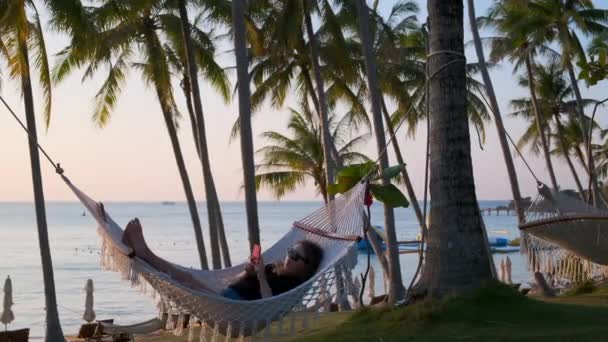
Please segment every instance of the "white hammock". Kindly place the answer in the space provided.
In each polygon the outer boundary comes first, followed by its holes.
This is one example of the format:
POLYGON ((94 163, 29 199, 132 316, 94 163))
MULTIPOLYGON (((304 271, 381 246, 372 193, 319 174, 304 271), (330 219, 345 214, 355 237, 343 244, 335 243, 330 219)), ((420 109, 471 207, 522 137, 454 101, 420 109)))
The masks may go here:
MULTIPOLYGON (((336 277, 343 273, 348 275, 357 262, 357 250, 355 242, 362 233, 366 221, 363 204, 366 184, 360 184, 320 209, 301 220, 295 222, 289 232, 275 244, 263 253, 263 259, 267 263, 283 260, 289 247, 299 240, 305 239, 316 242, 324 250, 324 257, 315 275, 303 284, 285 293, 275 296, 252 301, 232 300, 218 294, 244 268, 243 264, 220 270, 207 271, 188 268, 177 265, 180 269, 189 273, 217 293, 198 291, 179 283, 166 274, 159 272, 141 259, 128 257, 132 250, 121 242, 123 231, 103 209, 99 211, 99 205, 76 187, 66 178, 62 176, 67 184, 99 224, 98 232, 102 240, 101 263, 105 269, 120 272, 125 279, 145 290, 148 283, 153 289, 155 294, 160 294, 160 304, 165 308, 172 308, 180 314, 180 319, 187 313, 204 323, 203 327, 213 327, 215 336, 219 333, 228 336, 245 336, 253 334, 267 326, 269 331, 271 322, 282 319, 286 315, 295 311, 317 311, 328 307, 331 302, 330 290, 336 286, 336 277)), ((292 322, 290 330, 292 334, 296 323, 292 322)), ((201 329, 202 335, 205 329, 201 329)))
POLYGON ((592 207, 579 199, 559 192, 552 192, 544 185, 540 185, 539 194, 530 207, 527 213, 525 222, 519 225, 521 232, 521 252, 527 255, 528 263, 532 271, 550 273, 558 277, 573 280, 581 280, 605 273, 608 269, 608 211, 592 207))

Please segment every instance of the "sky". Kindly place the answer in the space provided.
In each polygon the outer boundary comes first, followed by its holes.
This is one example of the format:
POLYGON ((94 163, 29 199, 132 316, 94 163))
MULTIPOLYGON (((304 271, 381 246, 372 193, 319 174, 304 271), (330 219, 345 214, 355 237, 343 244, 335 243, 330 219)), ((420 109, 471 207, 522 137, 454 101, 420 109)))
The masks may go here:
MULTIPOLYGON (((103 80, 105 70, 82 84, 80 70, 53 88, 52 120, 49 129, 45 130, 42 120, 42 93, 35 83, 34 93, 38 119, 39 143, 64 167, 66 176, 96 199, 107 201, 183 201, 185 197, 160 109, 152 89, 147 87, 136 72, 131 72, 108 125, 102 129, 92 123, 93 99, 103 80)), ((220 201, 243 201, 240 149, 238 141, 230 143, 228 138, 232 125, 238 114, 237 102, 227 103, 203 80, 201 92, 212 168, 220 201)), ((26 135, 3 106, 0 113, 0 202, 33 201, 30 166, 26 135)), ((487 139, 482 151, 476 141, 476 134, 471 130, 473 167, 478 199, 511 199, 511 192, 494 124, 486 125, 487 139)), ((504 115, 509 111, 510 99, 527 96, 526 90, 517 85, 517 76, 509 63, 504 62, 491 72, 492 77, 507 131, 517 140, 527 124, 504 115)), ((422 197, 423 188, 426 129, 420 126, 414 138, 406 138, 404 130, 398 134, 404 157, 418 196, 422 197)), ((197 200, 204 200, 202 173, 193 142, 184 102, 180 92, 176 90, 176 98, 183 115, 179 137, 197 200)), ((264 105, 253 117, 254 149, 262 148, 266 141, 258 136, 264 131, 271 130, 285 132, 289 106, 298 107, 293 98, 289 96, 286 106, 280 110, 264 105)), ((46 199, 52 201, 75 201, 74 197, 47 162, 43 160, 43 180, 46 199)), ((17 81, 3 79, 0 93, 22 118, 24 112, 17 81)), ((515 161, 522 194, 529 197, 535 195, 535 182, 518 156, 515 161)), ((288 201, 318 200, 313 183, 309 183, 283 198, 288 201)), ((564 160, 554 160, 558 181, 563 188, 573 188, 572 178, 564 160)), ((48 51, 53 55, 67 45, 66 38, 54 32, 46 32, 48 51)), ((607 96, 607 82, 602 82, 590 89, 581 83, 583 97, 601 99, 607 96)), ((543 181, 548 182, 548 176, 542 160, 525 152, 526 158, 543 181)), ((227 67, 235 65, 229 42, 218 51, 219 64, 227 67)), ((483 15, 492 1, 476 0, 477 16, 483 15)), ((396 1, 380 0, 380 11, 386 14, 396 1)), ((419 22, 426 19, 426 1, 419 0, 419 22)), ((270 192, 263 190, 257 196, 262 202, 275 200, 270 192)), ((371 139, 364 151, 375 160, 374 143, 371 139)), ((471 39, 465 6, 465 43, 471 39)), ((473 62, 477 59, 471 46, 467 46, 467 60, 473 62)), ((606 109, 600 109, 598 113, 599 123, 605 126, 606 109)), ((235 76, 231 70, 230 78, 234 86, 235 76)), ((481 31, 482 36, 489 36, 491 32, 481 31)), ((0 63, 5 78, 5 65, 0 63)), ((58 60, 51 57, 51 64, 58 60)))

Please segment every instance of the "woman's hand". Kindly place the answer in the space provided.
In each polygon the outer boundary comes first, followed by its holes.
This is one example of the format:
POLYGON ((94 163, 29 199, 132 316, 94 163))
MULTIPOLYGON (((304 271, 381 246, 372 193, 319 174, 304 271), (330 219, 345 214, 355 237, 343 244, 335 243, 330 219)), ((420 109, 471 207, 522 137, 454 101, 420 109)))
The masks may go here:
POLYGON ((266 276, 266 268, 264 262, 260 256, 258 263, 253 264, 253 266, 257 275, 258 280, 260 287, 260 293, 262 298, 272 297, 272 291, 268 283, 266 276))
POLYGON ((255 275, 256 273, 254 265, 250 262, 246 264, 244 268, 244 271, 246 275, 255 275))

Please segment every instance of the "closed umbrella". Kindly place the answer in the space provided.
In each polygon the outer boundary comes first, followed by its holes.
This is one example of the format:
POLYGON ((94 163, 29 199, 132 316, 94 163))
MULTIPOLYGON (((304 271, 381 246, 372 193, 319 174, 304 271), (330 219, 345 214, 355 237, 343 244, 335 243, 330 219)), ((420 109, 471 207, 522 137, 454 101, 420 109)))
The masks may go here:
POLYGON ((368 290, 368 296, 372 301, 375 296, 375 271, 373 267, 374 266, 370 266, 368 276, 369 281, 368 290))
POLYGON ((4 286, 4 291, 3 310, 0 316, 0 322, 5 325, 5 330, 7 330, 7 325, 14 320, 14 315, 11 309, 13 304, 12 293, 12 285, 11 280, 9 275, 6 280, 4 286))
POLYGON ((93 309, 93 283, 92 279, 88 279, 85 288, 86 293, 85 306, 85 311, 83 317, 83 318, 86 322, 90 323, 95 320, 96 316, 96 315, 93 309))

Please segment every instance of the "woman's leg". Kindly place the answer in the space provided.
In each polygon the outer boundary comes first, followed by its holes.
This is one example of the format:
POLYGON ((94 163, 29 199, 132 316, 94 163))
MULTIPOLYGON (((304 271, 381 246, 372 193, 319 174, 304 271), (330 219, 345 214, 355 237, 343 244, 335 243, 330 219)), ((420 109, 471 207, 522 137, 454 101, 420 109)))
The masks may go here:
POLYGON ((152 252, 145 241, 141 224, 137 218, 128 223, 123 234, 122 242, 126 245, 132 248, 136 256, 145 261, 151 266, 161 272, 168 274, 177 281, 187 286, 197 290, 215 292, 199 281, 190 273, 180 269, 171 263, 163 259, 152 252))

